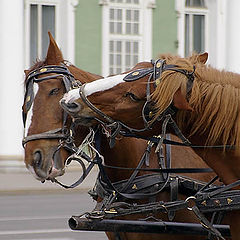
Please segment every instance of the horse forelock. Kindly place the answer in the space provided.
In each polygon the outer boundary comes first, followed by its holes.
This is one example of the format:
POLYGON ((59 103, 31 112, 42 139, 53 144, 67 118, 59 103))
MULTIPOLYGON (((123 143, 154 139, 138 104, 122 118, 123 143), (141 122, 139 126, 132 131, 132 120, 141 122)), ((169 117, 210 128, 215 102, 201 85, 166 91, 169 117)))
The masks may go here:
MULTIPOLYGON (((156 88, 152 95, 152 98, 155 103, 156 109, 156 118, 170 105, 173 100, 174 95, 179 88, 183 95, 186 95, 186 91, 187 77, 183 74, 179 72, 177 72, 173 70, 166 70, 161 74, 160 78, 155 81, 158 82, 158 83, 156 88)), ((178 70, 179 69, 183 69, 188 71, 191 72, 193 71, 193 64, 191 64, 188 60, 177 57, 174 58, 174 57, 170 55, 164 60, 166 60, 166 64, 170 64, 177 65, 178 70), (178 61, 175 60, 178 59, 178 61)))
MULTIPOLYGON (((189 71, 194 64, 196 67, 195 78, 190 96, 188 100, 190 105, 194 110, 193 112, 179 111, 177 119, 178 125, 183 129, 188 129, 190 135, 199 134, 207 134, 206 144, 213 144, 220 143, 226 145, 228 144, 240 146, 240 75, 231 72, 221 71, 197 62, 193 59, 188 59, 172 58, 170 60, 170 64, 176 64, 181 68, 189 71)), ((183 74, 171 71, 165 71, 160 79, 160 83, 157 87, 152 96, 154 101, 155 101, 157 110, 156 117, 164 111, 172 102, 174 93, 180 88, 183 94, 185 94, 187 78, 183 74)))

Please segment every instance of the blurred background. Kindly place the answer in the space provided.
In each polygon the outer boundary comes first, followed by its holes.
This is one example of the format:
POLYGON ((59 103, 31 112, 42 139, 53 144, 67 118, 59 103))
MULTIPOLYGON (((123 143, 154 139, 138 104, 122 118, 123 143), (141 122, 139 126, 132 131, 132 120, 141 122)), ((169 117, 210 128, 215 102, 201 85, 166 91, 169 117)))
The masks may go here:
MULTIPOLYGON (((34 239, 28 231, 25 236, 20 230, 16 232, 16 225, 21 229, 25 229, 33 219, 40 221, 49 215, 50 222, 57 219, 61 222, 66 221, 68 216, 81 212, 78 203, 86 198, 85 202, 89 206, 81 205, 82 211, 93 208, 85 192, 94 185, 96 170, 80 187, 86 195, 74 195, 73 190, 69 190, 68 194, 58 186, 48 182, 43 184, 35 180, 25 168, 23 161, 23 149, 21 144, 23 133, 23 127, 21 115, 21 109, 24 91, 24 69, 28 69, 37 59, 44 60, 48 45, 48 38, 47 31, 51 32, 63 53, 64 58, 84 70, 105 76, 120 73, 129 69, 138 62, 157 58, 160 53, 171 53, 186 57, 194 51, 199 53, 208 52, 209 58, 207 63, 219 69, 225 69, 240 73, 240 32, 238 28, 240 20, 240 0, 234 0, 0 0, 0 191, 1 211, 0 218, 1 224, 0 239, 34 239), (53 190, 62 191, 60 196, 52 196, 47 203, 46 195, 39 197, 39 192, 53 193, 53 190), (70 206, 78 206, 74 209, 62 210, 61 204, 68 206, 69 198, 76 201, 70 206), (24 210, 33 208, 35 204, 46 209, 40 208, 40 212, 29 212, 24 210), (59 205, 55 205, 55 198, 63 202, 59 205), (18 204, 27 208, 19 212, 18 204), (30 198, 23 198, 29 192, 33 193, 30 198), (49 210, 48 205, 56 207, 49 210), (13 226, 8 231, 6 226, 13 226), (19 225, 19 221, 26 225, 19 225), (21 194, 16 198, 17 193, 21 194)), ((65 183, 72 183, 79 176, 78 168, 73 165, 64 176, 65 183)), ((74 239, 62 233, 68 233, 69 229, 58 226, 60 233, 55 239, 74 239)), ((43 234, 48 231, 44 228, 33 233, 35 239, 47 239, 43 234)), ((83 239, 87 239, 86 235, 81 235, 83 239)), ((29 231, 38 227, 40 226, 31 227, 29 231)))

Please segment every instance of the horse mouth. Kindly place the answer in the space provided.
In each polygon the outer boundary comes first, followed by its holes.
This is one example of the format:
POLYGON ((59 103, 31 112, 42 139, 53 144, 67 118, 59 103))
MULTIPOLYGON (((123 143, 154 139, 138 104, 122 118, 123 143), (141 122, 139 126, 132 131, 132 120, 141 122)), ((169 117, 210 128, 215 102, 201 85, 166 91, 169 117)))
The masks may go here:
POLYGON ((79 117, 79 116, 75 118, 74 119, 74 123, 77 125, 81 125, 87 127, 91 127, 96 121, 97 120, 93 117, 81 117, 83 116, 79 117))
POLYGON ((65 166, 62 160, 62 156, 61 156, 60 152, 57 147, 53 149, 52 148, 53 153, 51 157, 51 155, 47 156, 51 158, 44 158, 46 159, 42 161, 42 163, 36 166, 36 164, 34 165, 28 165, 27 167, 30 172, 31 172, 35 179, 39 180, 37 181, 45 182, 45 180, 51 180, 55 178, 55 177, 62 176, 65 172, 65 166))
POLYGON ((65 166, 63 162, 62 164, 62 158, 60 154, 60 151, 56 150, 53 155, 52 159, 52 163, 50 169, 49 167, 48 176, 47 180, 50 180, 56 177, 61 176, 65 173, 65 166))
POLYGON ((58 169, 53 166, 51 169, 50 169, 48 178, 45 180, 51 180, 51 182, 54 178, 64 175, 65 171, 65 169, 58 169))

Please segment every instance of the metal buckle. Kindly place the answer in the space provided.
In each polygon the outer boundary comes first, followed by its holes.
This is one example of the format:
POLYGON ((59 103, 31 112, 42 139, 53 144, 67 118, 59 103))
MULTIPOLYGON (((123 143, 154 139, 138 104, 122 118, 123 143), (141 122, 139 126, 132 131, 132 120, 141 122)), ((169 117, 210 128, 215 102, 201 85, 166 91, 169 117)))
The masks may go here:
POLYGON ((188 204, 187 209, 190 211, 192 211, 194 206, 197 204, 195 203, 196 197, 195 196, 191 196, 187 198, 186 197, 185 202, 188 204))

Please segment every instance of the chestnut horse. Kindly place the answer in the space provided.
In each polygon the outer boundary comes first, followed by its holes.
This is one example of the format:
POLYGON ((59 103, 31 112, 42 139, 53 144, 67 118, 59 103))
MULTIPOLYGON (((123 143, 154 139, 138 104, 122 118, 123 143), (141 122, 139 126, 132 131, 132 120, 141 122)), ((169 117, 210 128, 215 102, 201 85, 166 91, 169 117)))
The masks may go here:
MULTIPOLYGON (((59 148, 59 139, 54 136, 51 139, 43 137, 38 138, 39 134, 48 132, 54 129, 63 129, 63 118, 64 114, 58 103, 61 98, 66 91, 63 81, 62 75, 57 76, 53 73, 48 74, 46 70, 47 66, 62 66, 62 64, 67 67, 75 79, 83 83, 92 81, 101 78, 100 76, 83 71, 70 64, 67 64, 63 59, 62 54, 53 38, 50 34, 50 43, 45 61, 37 63, 30 70, 25 71, 27 80, 30 73, 46 72, 38 76, 41 79, 46 78, 38 82, 38 90, 35 97, 32 97, 32 116, 30 126, 28 130, 27 137, 24 141, 25 145, 25 162, 26 166, 34 175, 39 181, 50 180, 64 174, 65 162, 70 153, 63 148, 59 148)), ((140 139, 126 138, 118 138, 114 148, 110 149, 107 142, 107 138, 102 136, 101 152, 104 157, 104 161, 106 165, 121 166, 135 168, 138 164, 138 162, 144 152, 147 145, 146 141, 140 139)), ((190 148, 182 149, 178 147, 172 147, 172 167, 182 167, 184 166, 202 168, 207 167, 202 161, 190 148), (178 161, 179 157, 183 161, 178 161)), ((172 239, 192 239, 192 236, 170 236, 154 234, 120 233, 122 239, 142 239, 147 237, 153 239, 165 238, 172 239)), ((119 180, 128 179, 131 173, 127 170, 122 170, 106 169, 109 178, 114 182, 119 180)), ((181 222, 196 222, 195 216, 184 210, 176 213, 175 220, 181 222)), ((80 144, 88 132, 88 128, 84 127, 79 127, 76 131, 77 134, 75 140, 76 144, 80 144)), ((203 181, 209 181, 214 174, 184 174, 203 181)), ((151 152, 149 168, 154 168, 158 167, 157 156, 151 152)), ((158 194, 158 199, 165 201, 169 201, 169 193, 164 191, 158 194)), ((27 104, 28 96, 26 96, 23 108, 25 114, 27 114, 27 104)), ((158 217, 167 221, 167 214, 160 214, 158 217)), ((113 233, 108 233, 109 239, 115 239, 113 233)), ((185 195, 179 195, 180 198, 185 199, 185 195)), ((30 86, 26 83, 26 88, 30 86)), ((136 219, 137 215, 132 218, 136 219)))
MULTIPOLYGON (((151 126, 154 120, 162 119, 166 111, 174 112, 173 117, 182 132, 190 141, 192 145, 211 146, 221 145, 222 148, 213 147, 209 148, 195 148, 196 153, 203 158, 206 163, 216 172, 225 184, 230 184, 240 179, 240 154, 239 150, 240 142, 240 102, 239 98, 240 88, 240 75, 232 72, 220 71, 204 64, 206 61, 207 53, 200 55, 194 55, 189 58, 182 58, 175 56, 164 56, 166 62, 160 61, 155 80, 147 84, 148 80, 148 76, 136 80, 135 76, 142 73, 138 70, 133 71, 130 75, 126 74, 120 75, 106 85, 99 84, 100 80, 85 85, 80 91, 83 95, 88 96, 89 101, 100 110, 109 117, 116 120, 120 120, 125 124, 131 127, 138 128, 144 128, 144 123, 142 117, 142 110, 147 97, 151 105, 153 118, 148 122, 151 126), (132 96, 130 100, 128 96, 132 96)), ((79 90, 72 90, 61 101, 62 107, 75 117, 79 119, 99 117, 83 100, 79 98, 79 90), (68 102, 75 102, 74 107, 68 108, 68 102)), ((229 213, 232 238, 236 240, 240 240, 240 233, 239 229, 240 221, 240 216, 239 211, 234 211, 229 213)), ((158 123, 156 128, 153 127, 155 134, 159 134, 162 130, 162 124, 158 123)), ((95 124, 93 120, 88 122, 88 125, 95 124)), ((151 136, 151 131, 144 131, 149 136, 151 136)), ((153 67, 148 64, 147 68, 153 67)), ((173 129, 166 129, 171 132, 173 129)))

